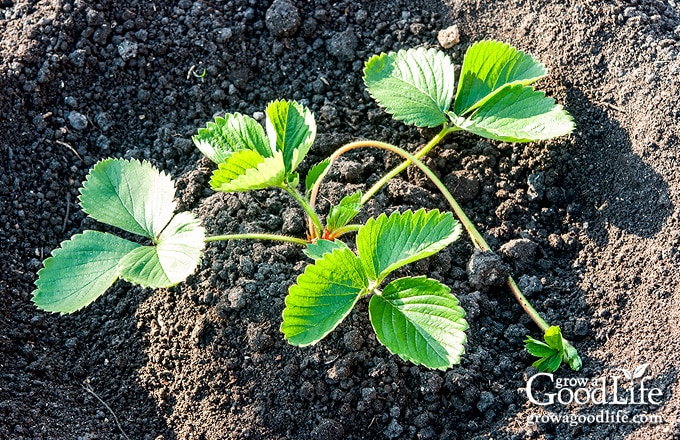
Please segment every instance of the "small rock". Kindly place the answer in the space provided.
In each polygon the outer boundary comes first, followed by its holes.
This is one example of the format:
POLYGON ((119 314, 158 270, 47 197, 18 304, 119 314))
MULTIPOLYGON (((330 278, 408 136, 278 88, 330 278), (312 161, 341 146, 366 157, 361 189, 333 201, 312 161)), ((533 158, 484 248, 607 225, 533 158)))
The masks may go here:
POLYGON ((274 0, 274 1, 266 12, 265 21, 266 27, 274 37, 289 37, 294 35, 298 30, 301 21, 298 10, 293 4, 286 0, 274 0))
POLYGON ((242 287, 233 287, 229 292, 227 296, 229 304, 232 309, 239 310, 243 308, 246 304, 245 293, 242 287))
POLYGON ((446 176, 443 180, 444 185, 451 191, 453 196, 460 202, 465 202, 473 200, 478 195, 480 184, 479 180, 475 173, 467 170, 458 170, 446 176))
POLYGON ((96 147, 101 150, 106 150, 110 147, 110 141, 105 135, 101 135, 97 138, 96 143, 96 147))
POLYGON ((69 54, 69 59, 72 64, 77 67, 82 67, 84 64, 86 56, 86 51, 83 49, 78 49, 69 54))
POLYGON ((478 403, 477 404, 477 409, 482 412, 484 412, 491 407, 494 403, 494 396, 491 392, 484 391, 480 393, 480 398, 478 403))
POLYGON ((534 276, 522 275, 519 279, 518 286, 523 293, 526 297, 531 297, 538 293, 543 292, 543 285, 538 277, 534 276))
POLYGON ((521 238, 512 240, 502 246, 499 250, 500 253, 512 260, 519 270, 525 269, 533 264, 538 248, 538 244, 528 239, 521 238))
POLYGON ((331 419, 322 419, 318 425, 313 429, 310 436, 316 440, 340 440, 345 438, 345 435, 343 425, 339 422, 335 420, 331 419))
POLYGON ((404 429, 403 428, 396 420, 397 419, 392 419, 388 426, 383 433, 386 437, 393 439, 395 438, 399 438, 402 433, 404 429))
POLYGON ((82 130, 86 128, 88 123, 86 116, 78 112, 72 111, 74 112, 69 112, 68 116, 68 120, 70 124, 74 129, 78 130, 82 130))
POLYGON ((118 51, 121 57, 125 62, 137 56, 138 48, 138 43, 127 40, 123 40, 117 47, 118 51))
POLYGON ((528 188, 527 192, 527 196, 530 201, 536 201, 541 199, 544 197, 546 189, 545 182, 545 178, 543 172, 538 172, 532 174, 528 176, 527 181, 528 188))
POLYGON ((419 35, 423 34, 426 30, 426 25, 422 23, 412 23, 409 27, 410 32, 414 35, 419 35))
POLYGON ((114 124, 113 120, 110 115, 106 112, 100 112, 94 116, 94 121, 101 130, 105 132, 109 130, 114 124))
POLYGON ((453 25, 449 27, 440 31, 437 36, 438 41, 444 49, 448 49, 454 46, 460 42, 460 31, 458 25, 453 25))
POLYGON ((72 108, 78 107, 77 106, 77 101, 74 97, 70 96, 68 96, 64 98, 64 103, 68 106, 72 108))
POLYGON ((486 288, 500 286, 504 284, 510 272, 509 267, 505 264, 500 256, 490 251, 475 251, 468 264, 467 270, 470 283, 473 288, 482 290, 486 288))
POLYGON ((362 347, 364 340, 360 331, 355 329, 354 329, 347 332, 343 337, 343 342, 348 351, 358 351, 362 347))
POLYGON ((325 44, 329 53, 342 61, 352 61, 355 57, 355 53, 358 43, 357 37, 351 28, 349 28, 343 32, 337 33, 327 40, 325 44))
POLYGON ((217 31, 216 38, 216 42, 220 44, 222 44, 231 39, 233 35, 233 31, 231 28, 227 27, 226 28, 222 28, 218 30, 217 31))

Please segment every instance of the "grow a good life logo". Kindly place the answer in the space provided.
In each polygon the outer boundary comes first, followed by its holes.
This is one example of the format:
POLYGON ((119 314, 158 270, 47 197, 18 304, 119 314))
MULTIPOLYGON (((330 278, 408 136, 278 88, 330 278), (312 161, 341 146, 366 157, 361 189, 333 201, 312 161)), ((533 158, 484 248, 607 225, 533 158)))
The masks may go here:
POLYGON ((580 377, 560 378, 551 373, 537 373, 529 378, 524 390, 530 403, 540 407, 559 405, 565 408, 591 410, 595 409, 598 411, 586 413, 560 412, 554 413, 538 412, 530 413, 527 418, 527 425, 539 423, 567 423, 573 426, 580 424, 609 423, 624 424, 658 424, 665 423, 661 415, 645 413, 641 410, 657 407, 662 404, 663 392, 660 388, 653 387, 648 383, 652 377, 648 364, 643 364, 631 370, 619 368, 609 374, 594 378, 580 377))

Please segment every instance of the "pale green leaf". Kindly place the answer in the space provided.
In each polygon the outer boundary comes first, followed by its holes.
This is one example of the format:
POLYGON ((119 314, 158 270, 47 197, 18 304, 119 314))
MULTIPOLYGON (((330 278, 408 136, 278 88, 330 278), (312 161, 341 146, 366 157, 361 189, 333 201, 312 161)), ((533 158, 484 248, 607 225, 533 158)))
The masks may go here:
POLYGON ((556 326, 551 326, 545 331, 544 335, 544 339, 548 346, 560 352, 564 350, 563 346, 563 342, 560 327, 556 326))
POLYGON ((454 113, 462 116, 478 107, 496 91, 508 84, 529 85, 546 75, 546 69, 544 65, 536 60, 531 56, 505 43, 491 40, 485 40, 473 44, 466 53, 464 59, 454 105, 454 113))
POLYGON ((360 259, 370 279, 381 281, 392 271, 402 266, 434 254, 453 242, 460 236, 461 228, 459 222, 449 213, 441 213, 437 210, 428 211, 421 209, 415 212, 409 211, 402 213, 395 212, 388 217, 384 214, 380 215, 377 219, 372 218, 363 226, 359 230, 357 236, 357 247, 360 259))
POLYGON ((314 141, 316 134, 316 125, 313 113, 307 108, 294 101, 278 100, 269 104, 266 109, 266 130, 269 138, 271 151, 283 153, 283 161, 287 173, 292 173, 304 158, 314 141))
POLYGON ((175 189, 173 181, 167 174, 159 171, 147 162, 139 162, 138 160, 106 159, 97 163, 89 173, 83 185, 79 199, 83 210, 89 215, 99 221, 145 237, 155 239, 170 221, 176 206, 174 199, 175 189))
POLYGON ((369 284, 358 257, 349 249, 345 248, 328 253, 311 265, 307 266, 304 273, 298 277, 296 284, 290 287, 288 296, 286 297, 281 330, 290 344, 298 346, 304 346, 316 343, 333 330, 350 312, 357 301, 369 284))
POLYGON ((325 254, 333 252, 336 249, 348 248, 345 243, 338 239, 333 241, 324 239, 318 239, 316 242, 310 243, 307 246, 303 251, 305 255, 312 259, 317 260, 323 257, 325 254))
POLYGON ((468 118, 457 118, 453 121, 461 128, 486 138, 509 142, 526 142, 549 139, 571 133, 574 127, 573 119, 566 111, 551 98, 545 96, 543 92, 535 90, 529 86, 517 85, 509 85, 501 89, 481 106, 468 118))
POLYGON ((177 214, 171 221, 161 235, 156 245, 140 247, 127 254, 119 263, 120 277, 130 282, 146 287, 160 288, 173 286, 183 281, 194 272, 200 261, 205 242, 205 231, 193 214, 189 212, 183 212, 177 214))
POLYGON ((447 122, 446 111, 450 108, 455 88, 454 67, 449 57, 442 52, 432 49, 418 48, 373 56, 367 62, 364 69, 364 79, 367 89, 373 98, 389 113, 397 120, 420 127, 435 127, 447 122))
POLYGON ((345 196, 338 205, 331 207, 326 220, 326 224, 328 231, 332 232, 348 224, 353 219, 354 219, 361 209, 361 203, 362 193, 360 189, 352 194, 345 196))
POLYGON ((431 368, 445 369, 460 362, 460 357, 465 350, 467 323, 464 318, 466 313, 458 304, 457 298, 450 294, 449 288, 435 280, 423 277, 409 278, 396 279, 388 284, 380 295, 374 295, 369 302, 369 315, 378 339, 391 353, 396 354, 405 360, 431 368))
POLYGON ((216 117, 214 122, 208 122, 204 128, 198 129, 198 133, 192 138, 196 146, 204 155, 217 164, 225 162, 234 152, 245 149, 255 150, 264 157, 271 157, 272 153, 269 147, 269 142, 262 127, 254 118, 237 113, 227 114, 223 117, 216 117))
POLYGON ((52 312, 71 313, 88 305, 100 296, 115 282, 119 275, 118 264, 127 254, 135 250, 140 245, 108 233, 87 230, 81 234, 74 235, 71 239, 61 243, 61 247, 54 250, 51 257, 45 259, 44 266, 38 273, 37 288, 33 293, 33 301, 40 309, 52 312))
POLYGON ((311 191, 314 186, 319 178, 323 174, 330 164, 330 158, 326 158, 326 159, 318 163, 311 168, 307 174, 305 181, 306 188, 307 192, 311 191))
POLYGON ((540 357, 548 357, 556 353, 558 350, 541 341, 539 341, 529 336, 527 336, 525 340, 525 347, 528 352, 533 356, 540 357))
POLYGON ((284 185, 286 175, 282 155, 279 151, 271 157, 264 157, 254 150, 241 150, 234 153, 223 163, 219 164, 218 169, 214 171, 210 183, 211 187, 216 191, 233 192, 254 190, 284 185))

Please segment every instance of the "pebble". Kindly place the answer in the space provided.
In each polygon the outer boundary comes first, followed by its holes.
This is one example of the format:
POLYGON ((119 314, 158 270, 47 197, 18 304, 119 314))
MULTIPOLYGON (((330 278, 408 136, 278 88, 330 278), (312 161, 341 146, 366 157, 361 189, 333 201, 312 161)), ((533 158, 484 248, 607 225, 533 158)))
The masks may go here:
POLYGON ((540 280, 537 276, 522 275, 518 281, 518 286, 523 293, 527 297, 531 297, 538 293, 543 292, 543 285, 540 280))
POLYGON ((330 54, 342 61, 352 61, 355 57, 355 52, 358 45, 358 41, 354 31, 350 28, 349 28, 343 32, 337 33, 327 40, 325 44, 327 49, 330 54))
POLYGON ((440 30, 437 36, 438 41, 444 49, 448 49, 454 46, 460 42, 460 31, 458 25, 453 25, 445 29, 440 30))
POLYGON ((531 201, 536 201, 541 199, 544 197, 546 189, 545 182, 545 178, 543 172, 538 172, 532 174, 528 176, 527 181, 528 189, 527 194, 527 198, 531 201))
POLYGON ((389 424, 388 426, 383 433, 386 437, 393 439, 395 438, 399 438, 403 431, 404 430, 402 426, 398 423, 396 419, 392 419, 389 424))
POLYGON ((508 266, 502 260, 500 256, 490 251, 482 252, 477 250, 471 258, 468 264, 467 270, 470 283, 475 289, 481 289, 496 286, 500 286, 504 284, 510 271, 508 266))
POLYGON ((117 48, 120 55, 123 60, 126 61, 136 57, 138 52, 138 43, 127 40, 125 40, 118 44, 117 48))
POLYGON ((99 112, 94 117, 94 121, 101 130, 105 132, 109 130, 113 126, 114 122, 110 115, 106 112, 99 112))
POLYGON ((70 124, 74 129, 78 130, 82 130, 86 128, 88 123, 86 116, 78 112, 73 111, 69 112, 67 117, 70 124))
POLYGON ((266 12, 265 21, 266 27, 274 37, 288 37, 292 36, 298 31, 301 20, 298 10, 293 4, 286 0, 275 0, 266 12))
POLYGON ((82 67, 84 64, 86 55, 86 51, 83 49, 77 49, 69 54, 69 59, 72 64, 77 67, 82 67))

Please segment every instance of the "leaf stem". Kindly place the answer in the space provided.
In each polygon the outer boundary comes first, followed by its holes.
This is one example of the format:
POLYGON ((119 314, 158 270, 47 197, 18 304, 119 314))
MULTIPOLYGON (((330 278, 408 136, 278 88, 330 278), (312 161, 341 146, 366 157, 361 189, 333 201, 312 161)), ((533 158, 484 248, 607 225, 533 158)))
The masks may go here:
POLYGON ((293 237, 274 234, 254 233, 245 233, 243 234, 233 234, 210 236, 205 238, 205 242, 211 242, 233 240, 249 239, 256 240, 268 240, 286 242, 297 244, 303 246, 307 246, 308 243, 305 240, 293 237))
MULTIPOLYGON (((401 148, 384 142, 368 140, 346 144, 331 155, 331 162, 326 170, 327 171, 336 159, 343 154, 354 149, 364 147, 370 147, 383 149, 399 155, 406 159, 408 163, 412 163, 422 171, 436 186, 445 198, 469 234, 475 247, 483 251, 491 251, 490 247, 483 237, 446 187, 430 168, 425 165, 417 158, 401 148)), ((507 283, 516 299, 532 320, 545 332, 550 326, 533 307, 521 291, 512 277, 508 277, 507 283)))
MULTIPOLYGON (((373 184, 373 185, 363 196, 360 203, 363 205, 375 195, 386 183, 411 165, 411 160, 406 160, 383 176, 380 180, 373 184)), ((413 155, 418 159, 419 159, 428 153, 433 148, 448 134, 460 130, 460 128, 453 126, 444 125, 441 131, 435 136, 420 150, 413 155)))
POLYGON ((314 208, 314 204, 310 202, 294 188, 287 185, 281 187, 292 196, 305 211, 311 224, 309 225, 312 238, 320 237, 323 230, 323 227, 319 217, 314 208))

